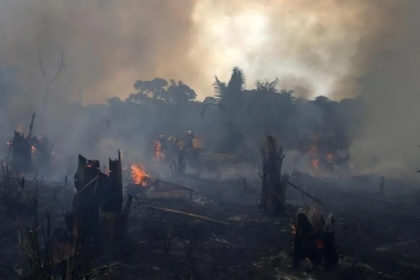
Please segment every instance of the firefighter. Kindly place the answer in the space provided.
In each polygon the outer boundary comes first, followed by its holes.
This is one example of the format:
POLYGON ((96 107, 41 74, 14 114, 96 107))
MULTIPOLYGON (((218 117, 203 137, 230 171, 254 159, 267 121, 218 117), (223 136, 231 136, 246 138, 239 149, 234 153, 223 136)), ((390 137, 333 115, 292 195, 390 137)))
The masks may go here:
POLYGON ((185 174, 186 163, 186 159, 185 146, 180 142, 176 144, 178 144, 177 157, 177 174, 182 176, 183 175, 185 174))
POLYGON ((155 141, 153 145, 154 149, 154 160, 157 162, 161 162, 165 157, 166 144, 166 140, 164 135, 160 135, 157 141, 155 141))
POLYGON ((166 139, 165 135, 160 135, 158 139, 158 142, 160 142, 162 151, 165 152, 166 148, 166 139))
POLYGON ((187 155, 187 159, 189 163, 190 166, 196 169, 200 172, 201 168, 201 165, 199 159, 199 148, 195 147, 194 142, 195 136, 193 131, 187 131, 186 149, 187 155))
POLYGON ((193 140, 195 137, 193 131, 187 131, 187 139, 186 144, 187 148, 192 149, 194 149, 193 140))
POLYGON ((172 160, 176 158, 178 151, 178 147, 177 142, 178 144, 177 138, 173 136, 169 136, 168 138, 167 149, 168 160, 169 158, 172 163, 172 160))

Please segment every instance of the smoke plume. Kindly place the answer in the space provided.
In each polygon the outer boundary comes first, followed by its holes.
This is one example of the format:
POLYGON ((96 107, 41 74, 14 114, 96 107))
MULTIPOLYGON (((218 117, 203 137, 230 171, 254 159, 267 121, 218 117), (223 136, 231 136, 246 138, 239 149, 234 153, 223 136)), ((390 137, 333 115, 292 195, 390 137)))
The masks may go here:
POLYGON ((306 93, 309 89, 313 95, 355 96, 359 93, 357 81, 365 72, 372 58, 396 34, 408 0, 354 0, 350 1, 334 0, 311 1, 307 0, 234 0, 230 1, 210 0, 122 0, 65 1, 61 0, 0 0, 0 61, 3 67, 14 67, 18 69, 20 83, 31 92, 30 96, 37 101, 44 93, 44 83, 38 64, 38 49, 50 77, 58 65, 58 54, 64 47, 66 51, 66 69, 55 83, 53 95, 91 103, 104 102, 106 98, 114 96, 124 97, 130 94, 135 80, 159 77, 180 79, 193 87, 201 98, 211 94, 211 82, 215 74, 227 79, 231 68, 235 65, 243 67, 251 85, 258 79, 278 77, 285 80, 284 84, 306 93), (308 89, 302 89, 300 84, 289 84, 290 77, 306 82, 308 89))
MULTIPOLYGON (((88 0, 0 0, 0 89, 2 106, 0 130, 6 131, 5 123, 14 128, 27 124, 33 111, 41 112, 46 92, 46 83, 41 71, 39 61, 43 64, 47 80, 52 81, 59 67, 60 55, 65 54, 64 67, 57 78, 49 87, 50 98, 47 116, 50 120, 51 128, 59 139, 67 133, 73 136, 66 140, 76 146, 75 137, 86 132, 92 133, 91 124, 76 117, 79 107, 62 107, 63 101, 82 101, 86 103, 102 103, 114 95, 125 99, 133 90, 133 83, 138 79, 144 80, 156 77, 179 79, 195 89, 200 99, 212 94, 212 83, 215 73, 223 80, 228 80, 232 66, 239 66, 244 70, 250 87, 258 79, 279 77, 282 86, 296 91, 298 95, 306 97, 325 95, 335 99, 363 94, 369 113, 358 141, 353 148, 355 161, 367 163, 367 158, 381 156, 385 165, 401 168, 413 168, 420 127, 412 122, 419 104, 418 83, 419 63, 416 53, 420 43, 416 31, 420 25, 416 15, 420 10, 419 1, 399 0, 231 0, 88 0), (396 158, 401 145, 406 150, 402 158, 396 158), (73 126, 65 126, 60 120, 73 121, 73 126)), ((98 115, 90 118, 89 122, 102 121, 98 115)))
POLYGON ((387 46, 386 50, 375 60, 369 73, 362 79, 363 99, 366 106, 366 117, 360 134, 352 149, 353 160, 364 170, 382 172, 385 176, 389 174, 419 178, 419 174, 415 172, 420 168, 420 124, 417 120, 420 103, 420 81, 418 77, 420 73, 420 59, 418 52, 420 45, 420 36, 418 32, 420 25, 420 20, 417 15, 420 10, 420 2, 412 1, 410 5, 410 12, 402 23, 403 29, 399 38, 387 46), (376 167, 373 162, 377 163, 376 167))
POLYGON ((342 1, 338 0, 323 0, 319 1, 291 0, 251 1, 253 0, 221 1, 201 0, 195 12, 206 16, 197 16, 196 20, 200 37, 198 43, 201 49, 206 49, 210 56, 207 61, 215 73, 221 73, 227 78, 229 69, 228 65, 240 65, 248 76, 248 81, 253 83, 255 79, 279 77, 283 85, 297 90, 298 94, 305 96, 310 91, 309 96, 325 95, 337 99, 361 94, 357 80, 365 74, 376 54, 398 34, 408 1, 380 0, 367 1, 361 0, 342 1), (298 81, 305 81, 306 90, 302 89, 302 84, 298 81), (296 84, 290 84, 291 77, 296 80, 296 84))

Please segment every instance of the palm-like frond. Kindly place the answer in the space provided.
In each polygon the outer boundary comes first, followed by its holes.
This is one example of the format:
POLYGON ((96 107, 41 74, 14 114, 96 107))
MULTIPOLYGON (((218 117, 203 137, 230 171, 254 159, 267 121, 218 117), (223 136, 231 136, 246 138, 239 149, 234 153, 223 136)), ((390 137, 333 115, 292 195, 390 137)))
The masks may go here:
POLYGON ((232 71, 232 74, 230 80, 228 84, 228 88, 231 90, 239 92, 239 91, 243 91, 245 89, 246 81, 245 75, 242 70, 237 67, 234 67, 232 71))
POLYGON ((226 85, 225 83, 220 81, 216 75, 215 78, 215 82, 213 84, 214 89, 216 98, 219 99, 223 98, 225 96, 226 92, 226 85))
POLYGON ((265 82, 259 81, 256 82, 256 86, 258 91, 265 92, 269 93, 276 92, 276 87, 279 81, 279 80, 277 77, 274 81, 270 82, 267 80, 263 81, 265 82))

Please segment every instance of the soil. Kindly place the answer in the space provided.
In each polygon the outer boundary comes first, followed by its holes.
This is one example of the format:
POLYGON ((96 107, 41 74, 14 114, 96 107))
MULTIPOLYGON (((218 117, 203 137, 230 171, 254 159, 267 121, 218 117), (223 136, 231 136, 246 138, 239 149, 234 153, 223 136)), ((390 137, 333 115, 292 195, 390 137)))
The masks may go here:
MULTIPOLYGON (((288 191, 289 212, 283 217, 269 218, 258 210, 257 205, 259 181, 250 182, 255 188, 244 190, 233 180, 223 181, 192 179, 169 179, 195 190, 192 201, 186 202, 150 201, 138 203, 133 207, 125 239, 105 249, 104 253, 95 257, 95 265, 115 263, 106 274, 107 279, 316 279, 420 279, 420 210, 418 206, 417 193, 380 194, 375 191, 380 186, 368 183, 366 189, 352 188, 350 179, 343 188, 340 178, 325 180, 306 177, 298 183, 306 186, 305 190, 325 203, 327 207, 317 206, 326 214, 333 211, 337 221, 336 240, 341 255, 338 268, 329 272, 304 272, 304 268, 298 271, 292 269, 290 253, 293 240, 291 221, 299 207, 308 204, 309 199, 293 188, 288 191), (228 225, 150 209, 147 204, 197 214, 228 223, 228 225)), ((1 207, 0 212, 0 279, 21 279, 13 267, 24 261, 25 257, 18 244, 19 236, 25 226, 34 224, 34 213, 12 211, 9 207, 1 207)), ((70 210, 73 191, 70 182, 67 188, 62 184, 42 182, 38 186, 39 202, 38 223, 45 226, 45 207, 54 208, 53 227, 65 227, 61 212, 70 210), (60 190, 57 196, 53 196, 54 189, 60 190)))

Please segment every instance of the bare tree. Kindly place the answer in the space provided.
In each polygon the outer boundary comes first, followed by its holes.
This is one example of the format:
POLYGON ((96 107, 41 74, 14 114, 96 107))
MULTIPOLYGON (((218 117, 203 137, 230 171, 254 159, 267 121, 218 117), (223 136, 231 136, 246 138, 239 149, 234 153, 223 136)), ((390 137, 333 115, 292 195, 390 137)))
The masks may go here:
POLYGON ((44 122, 46 111, 48 100, 50 93, 50 87, 58 77, 65 66, 65 55, 66 51, 64 47, 60 47, 60 57, 59 64, 57 70, 55 74, 52 78, 48 78, 42 61, 41 54, 40 46, 38 46, 38 61, 41 72, 45 82, 45 95, 43 109, 42 119, 42 123, 45 123, 44 122))

